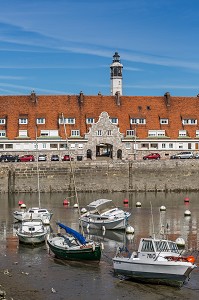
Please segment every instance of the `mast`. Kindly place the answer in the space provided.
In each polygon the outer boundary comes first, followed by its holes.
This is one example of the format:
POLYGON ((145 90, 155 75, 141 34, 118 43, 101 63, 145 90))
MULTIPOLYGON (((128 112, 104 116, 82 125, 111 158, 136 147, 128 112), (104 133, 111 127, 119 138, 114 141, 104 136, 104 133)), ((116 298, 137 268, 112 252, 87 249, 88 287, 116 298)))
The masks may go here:
MULTIPOLYGON (((79 217, 81 216, 79 204, 78 193, 77 194, 76 184, 73 165, 72 162, 72 161, 70 158, 70 166, 72 174, 73 183, 74 185, 75 195, 78 206, 78 211, 79 217)), ((64 114, 62 112, 62 119, 64 127, 64 131, 66 142, 67 147, 69 156, 70 156, 71 159, 71 156, 70 150, 69 148, 67 135, 65 122, 64 118, 64 114)), ((83 229, 81 225, 81 229, 83 233, 83 229)))
POLYGON ((38 147, 37 132, 37 125, 36 127, 36 154, 37 170, 37 184, 38 194, 38 198, 39 208, 41 208, 41 204, 40 189, 40 179, 39 172, 38 157, 38 147))

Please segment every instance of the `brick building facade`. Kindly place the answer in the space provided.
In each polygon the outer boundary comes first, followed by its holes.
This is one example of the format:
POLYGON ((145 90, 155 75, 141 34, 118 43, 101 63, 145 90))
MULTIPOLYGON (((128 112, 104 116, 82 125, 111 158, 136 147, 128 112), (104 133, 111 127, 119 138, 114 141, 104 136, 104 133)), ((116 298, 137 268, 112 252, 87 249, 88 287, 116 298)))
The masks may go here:
POLYGON ((81 92, 77 95, 38 95, 33 91, 30 95, 14 96, 0 96, 0 153, 21 153, 35 151, 37 146, 40 152, 56 152, 65 153, 69 150, 74 157, 80 156, 84 159, 95 159, 100 156, 108 156, 113 159, 133 159, 140 158, 148 152, 159 152, 165 158, 174 152, 187 150, 197 152, 199 145, 199 97, 174 97, 168 92, 161 96, 123 96, 122 91, 122 66, 116 54, 117 64, 111 63, 111 96, 107 96, 99 94, 94 96, 85 95, 81 92), (113 68, 120 68, 117 73, 113 68), (116 94, 112 95, 112 89, 116 94), (116 85, 113 84, 116 79, 116 85))

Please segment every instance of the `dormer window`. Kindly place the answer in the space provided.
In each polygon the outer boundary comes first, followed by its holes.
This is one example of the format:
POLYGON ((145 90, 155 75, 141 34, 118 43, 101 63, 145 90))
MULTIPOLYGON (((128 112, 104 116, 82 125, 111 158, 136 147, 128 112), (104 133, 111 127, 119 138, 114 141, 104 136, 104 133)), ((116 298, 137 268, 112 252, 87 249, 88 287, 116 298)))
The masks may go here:
POLYGON ((86 118, 86 123, 89 124, 93 124, 95 122, 94 118, 86 118))
POLYGON ((161 118, 160 120, 160 124, 168 124, 169 122, 170 121, 166 118, 161 118))
POLYGON ((6 124, 6 119, 4 118, 0 118, 0 125, 2 125, 6 124))
POLYGON ((118 124, 118 118, 110 118, 112 124, 118 124))
POLYGON ((196 125, 197 123, 197 119, 182 119, 182 124, 185 125, 196 125))
POLYGON ((179 137, 183 137, 187 136, 187 131, 185 130, 179 130, 179 137))
POLYGON ((37 124, 45 124, 45 118, 37 118, 37 124))
POLYGON ((26 118, 19 118, 19 124, 28 124, 28 119, 26 118))
POLYGON ((75 124, 75 118, 59 118, 59 124, 75 124))
POLYGON ((130 124, 146 124, 146 119, 144 118, 131 118, 130 120, 130 124))

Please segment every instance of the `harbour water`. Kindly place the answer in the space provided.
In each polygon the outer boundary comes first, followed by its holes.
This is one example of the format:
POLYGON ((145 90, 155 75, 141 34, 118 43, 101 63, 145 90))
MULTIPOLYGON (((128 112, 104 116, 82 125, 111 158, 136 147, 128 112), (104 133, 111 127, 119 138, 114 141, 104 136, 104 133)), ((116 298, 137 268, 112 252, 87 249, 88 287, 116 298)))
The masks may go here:
MULTIPOLYGON (((154 234, 159 236, 162 231, 168 234, 168 237, 175 240, 178 237, 182 237, 186 243, 186 249, 188 253, 197 255, 199 247, 199 193, 154 193, 135 193, 131 194, 121 193, 106 194, 88 193, 80 193, 78 196, 81 209, 86 206, 89 202, 99 198, 106 198, 113 199, 116 205, 132 213, 128 223, 134 228, 135 234, 127 235, 123 232, 111 231, 100 232, 92 231, 86 232, 86 235, 96 240, 103 242, 104 248, 102 258, 100 263, 65 262, 55 259, 52 253, 50 253, 46 244, 33 248, 18 244, 15 233, 18 225, 14 220, 12 214, 13 211, 19 209, 18 203, 21 199, 27 207, 34 206, 38 206, 37 194, 17 194, 9 196, 5 194, 0 195, 0 253, 1 269, 6 269, 25 274, 26 278, 24 280, 29 281, 35 290, 41 291, 46 299, 51 300, 72 299, 80 299, 84 300, 89 299, 101 300, 112 299, 179 299, 197 299, 199 296, 199 268, 195 269, 191 275, 191 279, 181 288, 159 285, 146 284, 130 281, 120 277, 115 276, 112 269, 112 259, 118 246, 126 245, 129 250, 136 250, 138 246, 140 238, 149 236, 154 234), (191 212, 191 216, 185 216, 184 214, 187 209, 191 212), (165 206, 166 211, 160 211, 160 206, 165 206), (128 199, 128 204, 124 204, 123 199, 128 199), (137 202, 141 202, 141 207, 136 207, 137 202), (189 197, 189 202, 184 201, 185 197, 189 197)), ((76 200, 68 195, 60 193, 55 194, 41 194, 41 200, 42 206, 52 210, 54 213, 49 231, 57 232, 56 221, 59 221, 79 231, 78 210, 74 206, 76 200), (70 200, 70 205, 63 205, 64 198, 70 200)), ((195 262, 199 265, 199 259, 195 262)))

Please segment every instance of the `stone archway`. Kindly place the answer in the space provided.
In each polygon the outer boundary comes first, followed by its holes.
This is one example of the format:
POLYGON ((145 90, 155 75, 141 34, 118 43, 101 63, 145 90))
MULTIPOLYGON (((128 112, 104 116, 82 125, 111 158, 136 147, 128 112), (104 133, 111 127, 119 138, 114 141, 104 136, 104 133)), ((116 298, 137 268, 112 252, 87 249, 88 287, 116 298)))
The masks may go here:
POLYGON ((113 145, 111 144, 105 143, 101 143, 97 145, 96 146, 96 158, 101 157, 108 157, 112 159, 113 155, 113 145))

